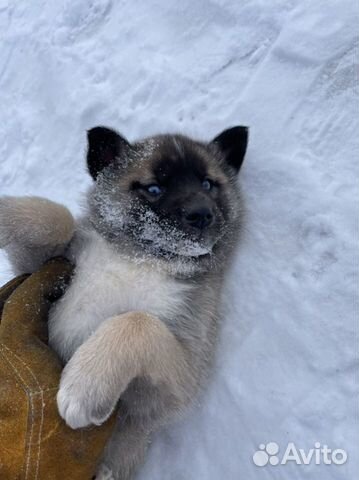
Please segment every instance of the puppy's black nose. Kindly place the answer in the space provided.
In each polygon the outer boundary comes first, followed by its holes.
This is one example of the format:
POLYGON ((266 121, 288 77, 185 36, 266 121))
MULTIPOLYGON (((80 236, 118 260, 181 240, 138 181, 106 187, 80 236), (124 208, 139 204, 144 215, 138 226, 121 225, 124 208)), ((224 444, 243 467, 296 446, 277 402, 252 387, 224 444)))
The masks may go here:
POLYGON ((201 230, 211 225, 213 221, 213 214, 211 210, 207 207, 199 207, 187 212, 184 217, 185 223, 190 226, 196 228, 201 229, 201 230))

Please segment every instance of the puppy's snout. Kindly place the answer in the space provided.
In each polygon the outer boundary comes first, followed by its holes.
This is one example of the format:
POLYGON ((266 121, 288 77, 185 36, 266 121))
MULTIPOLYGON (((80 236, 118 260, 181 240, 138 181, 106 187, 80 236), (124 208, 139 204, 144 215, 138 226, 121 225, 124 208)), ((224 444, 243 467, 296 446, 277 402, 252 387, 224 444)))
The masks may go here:
POLYGON ((184 221, 187 226, 193 227, 202 230, 210 226, 213 222, 214 216, 212 211, 209 207, 203 206, 201 207, 197 207, 192 209, 184 214, 184 221))

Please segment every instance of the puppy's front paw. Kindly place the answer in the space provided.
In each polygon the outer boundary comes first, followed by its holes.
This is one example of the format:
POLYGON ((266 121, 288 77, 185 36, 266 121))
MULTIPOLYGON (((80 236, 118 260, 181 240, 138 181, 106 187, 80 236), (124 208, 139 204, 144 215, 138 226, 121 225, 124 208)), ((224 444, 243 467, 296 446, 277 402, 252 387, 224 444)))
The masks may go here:
POLYGON ((117 399, 108 393, 108 389, 104 378, 96 372, 96 367, 92 370, 89 364, 76 363, 76 354, 66 367, 62 375, 59 391, 57 395, 57 401, 59 412, 61 416, 71 428, 75 429, 85 427, 91 425, 100 425, 106 421, 116 406, 117 399))
POLYGON ((4 248, 9 244, 14 242, 30 246, 54 246, 68 243, 72 238, 74 231, 74 220, 71 214, 67 208, 61 205, 44 198, 36 197, 12 197, 0 197, 0 248, 4 248))

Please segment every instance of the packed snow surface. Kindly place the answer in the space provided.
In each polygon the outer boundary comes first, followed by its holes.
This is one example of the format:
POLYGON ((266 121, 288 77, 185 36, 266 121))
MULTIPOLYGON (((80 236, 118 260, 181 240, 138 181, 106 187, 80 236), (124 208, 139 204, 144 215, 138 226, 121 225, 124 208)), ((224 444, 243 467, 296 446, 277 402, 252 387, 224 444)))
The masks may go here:
MULTIPOLYGON (((103 0, 22 1, 0 0, 0 194, 20 195, 37 194, 66 204, 77 215, 81 196, 91 182, 84 165, 85 130, 99 124, 115 127, 131 140, 155 133, 178 132, 209 140, 226 127, 241 124, 250 126, 250 145, 240 178, 247 204, 247 221, 244 239, 231 272, 224 300, 225 312, 216 373, 209 390, 186 419, 155 436, 139 480, 297 480, 354 480, 359 473, 358 376, 357 353, 358 339, 355 315, 358 257, 355 242, 359 237, 353 214, 358 197, 359 129, 357 67, 357 36, 359 6, 355 0, 183 0, 179 2, 164 0, 103 0), (281 457, 289 441, 307 453, 318 442, 332 449, 344 449, 349 457, 344 465, 298 464, 255 466, 252 458, 260 444, 278 443, 281 457)), ((4 282, 12 277, 6 258, 1 254, 0 281, 4 282)))

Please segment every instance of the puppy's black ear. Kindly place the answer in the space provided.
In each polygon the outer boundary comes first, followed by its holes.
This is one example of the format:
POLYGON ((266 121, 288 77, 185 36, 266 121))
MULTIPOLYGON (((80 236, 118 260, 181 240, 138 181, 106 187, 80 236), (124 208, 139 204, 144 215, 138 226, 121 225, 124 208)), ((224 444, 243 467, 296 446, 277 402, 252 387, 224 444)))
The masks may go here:
POLYGON ((243 162, 247 147, 248 141, 248 127, 242 126, 237 126, 232 128, 231 128, 224 131, 219 135, 211 142, 218 146, 222 152, 228 164, 230 165, 238 172, 243 162))
POLYGON ((87 133, 88 142, 87 161, 88 170, 93 178, 96 179, 99 173, 106 167, 114 163, 121 154, 123 149, 130 146, 126 139, 121 136, 115 131, 105 127, 100 126, 90 129, 87 133))

